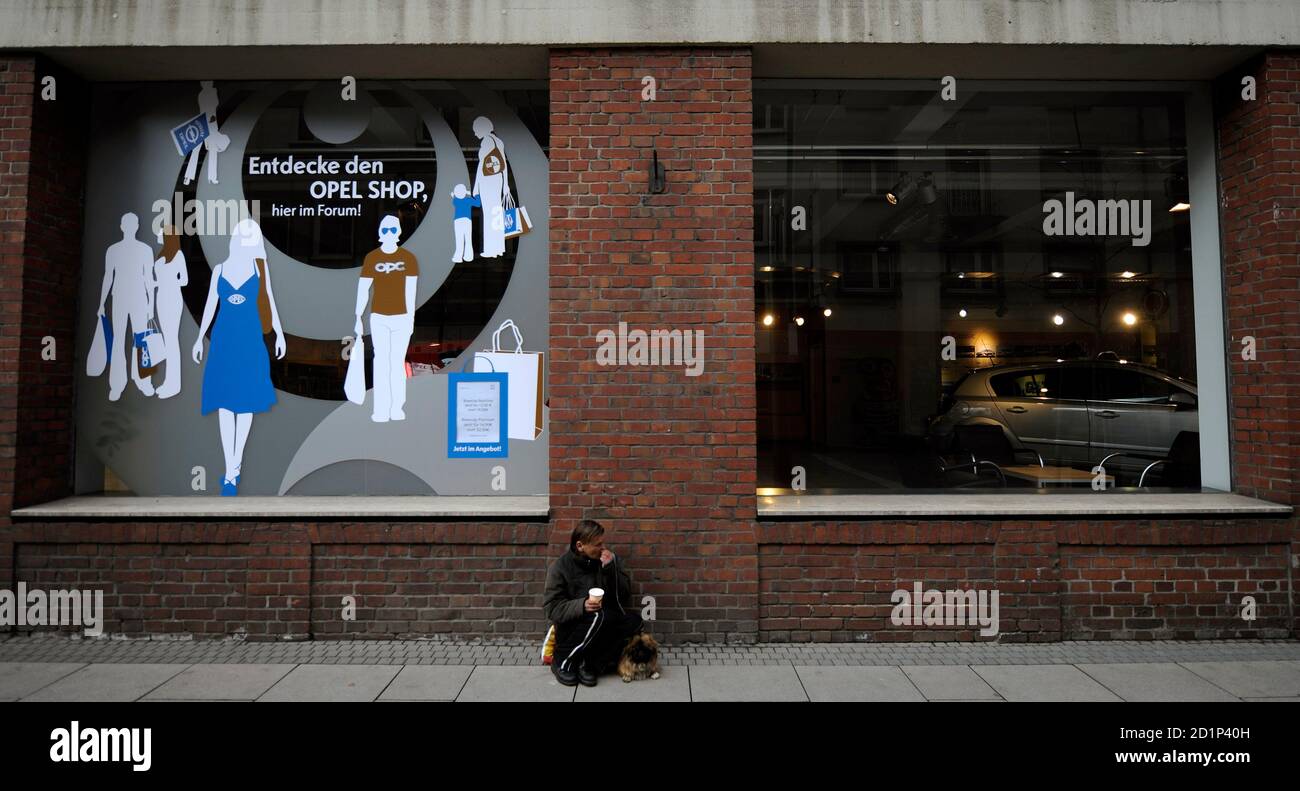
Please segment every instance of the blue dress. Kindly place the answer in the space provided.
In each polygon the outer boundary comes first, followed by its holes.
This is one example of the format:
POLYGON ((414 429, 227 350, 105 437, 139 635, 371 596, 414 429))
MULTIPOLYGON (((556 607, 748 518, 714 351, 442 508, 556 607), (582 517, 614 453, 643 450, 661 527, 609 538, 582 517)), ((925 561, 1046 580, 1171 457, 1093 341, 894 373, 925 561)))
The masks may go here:
POLYGON ((270 378, 270 362, 263 335, 258 307, 259 277, 256 272, 237 290, 222 275, 218 279, 219 306, 213 328, 203 380, 201 415, 223 408, 238 414, 267 412, 276 401, 276 394, 270 378))

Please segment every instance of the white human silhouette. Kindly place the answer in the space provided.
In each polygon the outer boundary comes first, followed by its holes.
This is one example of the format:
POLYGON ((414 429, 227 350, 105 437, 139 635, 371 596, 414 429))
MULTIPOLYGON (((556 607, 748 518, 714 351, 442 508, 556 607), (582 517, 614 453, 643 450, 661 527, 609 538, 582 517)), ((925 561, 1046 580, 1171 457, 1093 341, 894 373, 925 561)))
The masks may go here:
POLYGON ((201 150, 207 150, 208 178, 210 183, 217 184, 217 165, 219 152, 224 151, 229 141, 228 137, 218 131, 216 114, 219 103, 218 94, 211 80, 201 81, 201 89, 198 95, 198 103, 201 113, 206 116, 209 130, 207 138, 190 153, 184 176, 184 184, 189 185, 195 177, 201 150))
POLYGON ((110 369, 109 382, 110 388, 109 401, 117 401, 125 388, 127 379, 126 365, 130 365, 132 381, 145 396, 153 396, 155 391, 151 381, 140 376, 133 334, 146 331, 152 310, 153 277, 152 273, 153 251, 148 245, 135 238, 139 224, 137 215, 128 212, 122 216, 120 223, 123 238, 108 247, 105 257, 105 270, 97 316, 104 317, 108 298, 112 296, 112 347, 109 351, 110 369))
POLYGON ((182 381, 181 360, 179 337, 180 320, 183 309, 182 288, 188 284, 188 274, 185 256, 180 247, 180 238, 171 226, 165 229, 163 236, 163 249, 154 263, 153 273, 157 288, 155 302, 156 315, 165 345, 165 360, 164 381, 157 391, 158 398, 168 398, 180 393, 182 381))
POLYGON ((227 260, 213 269, 210 288, 192 355, 196 364, 204 361, 204 337, 212 326, 212 335, 203 379, 201 415, 217 411, 225 462, 221 496, 238 495, 244 453, 254 414, 269 411, 277 400, 271 377, 259 306, 259 291, 265 290, 269 309, 276 359, 284 359, 286 343, 275 300, 261 228, 251 218, 237 223, 231 238, 227 260))
POLYGON ((478 165, 475 169, 473 190, 472 194, 480 198, 484 224, 482 256, 486 258, 499 257, 505 253, 504 204, 511 197, 508 165, 504 143, 493 133, 494 125, 488 117, 480 116, 474 120, 472 125, 473 133, 481 140, 478 165))
POLYGON ((480 198, 476 196, 469 196, 464 184, 457 184, 452 191, 454 217, 453 222, 455 248, 452 263, 473 262, 474 254, 472 238, 472 208, 481 206, 480 198))
POLYGON ((399 247, 401 228, 399 219, 392 214, 381 218, 378 236, 380 247, 365 256, 357 291, 355 332, 359 338, 363 331, 362 317, 373 288, 374 300, 371 309, 370 327, 374 353, 372 421, 379 423, 405 419, 406 383, 405 359, 414 327, 415 297, 419 271, 418 260, 408 250, 399 247))

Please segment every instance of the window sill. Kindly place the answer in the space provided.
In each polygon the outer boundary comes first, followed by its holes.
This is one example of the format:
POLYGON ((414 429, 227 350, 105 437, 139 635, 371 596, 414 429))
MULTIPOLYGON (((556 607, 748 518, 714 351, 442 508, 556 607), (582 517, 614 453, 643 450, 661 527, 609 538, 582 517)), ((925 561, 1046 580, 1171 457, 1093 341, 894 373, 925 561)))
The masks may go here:
POLYGON ((180 519, 203 518, 235 519, 258 518, 332 518, 357 519, 390 518, 404 520, 423 518, 521 518, 545 518, 549 513, 549 497, 545 495, 511 496, 312 496, 218 498, 209 496, 181 497, 150 497, 100 495, 72 497, 14 510, 11 518, 57 520, 78 519, 173 518, 180 519))
POLYGON ((904 518, 959 517, 963 518, 1045 516, 1049 517, 1170 516, 1284 516, 1292 513, 1292 507, 1225 492, 1202 492, 1181 494, 1075 494, 913 495, 812 495, 758 496, 757 510, 759 519, 845 517, 900 517, 904 518))

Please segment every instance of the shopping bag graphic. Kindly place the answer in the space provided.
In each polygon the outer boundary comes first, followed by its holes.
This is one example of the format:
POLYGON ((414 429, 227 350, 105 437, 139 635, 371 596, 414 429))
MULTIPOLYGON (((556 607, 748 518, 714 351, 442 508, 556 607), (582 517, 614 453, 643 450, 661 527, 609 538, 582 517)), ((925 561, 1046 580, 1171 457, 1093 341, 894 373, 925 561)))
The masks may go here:
POLYGON ((151 375, 163 361, 166 355, 165 342, 161 333, 151 320, 150 325, 145 331, 134 333, 134 344, 138 353, 138 366, 142 375, 151 375))
POLYGON ((99 320, 86 361, 86 372, 88 376, 96 377, 101 375, 106 368, 108 357, 108 351, 111 347, 112 341, 112 328, 107 316, 98 316, 99 320))
POLYGON ((516 238, 530 231, 532 226, 525 207, 520 206, 504 209, 504 235, 506 239, 516 238))
POLYGON ((474 353, 472 371, 507 373, 508 435, 510 439, 535 440, 543 432, 543 403, 545 366, 543 352, 523 352, 523 340, 521 332, 512 320, 507 320, 492 334, 492 350, 474 353), (500 346, 500 335, 509 327, 515 339, 515 350, 503 351, 500 346))
POLYGON ((363 337, 358 336, 351 349, 346 372, 344 386, 345 395, 350 402, 359 405, 364 403, 366 391, 364 364, 365 356, 365 345, 363 337))

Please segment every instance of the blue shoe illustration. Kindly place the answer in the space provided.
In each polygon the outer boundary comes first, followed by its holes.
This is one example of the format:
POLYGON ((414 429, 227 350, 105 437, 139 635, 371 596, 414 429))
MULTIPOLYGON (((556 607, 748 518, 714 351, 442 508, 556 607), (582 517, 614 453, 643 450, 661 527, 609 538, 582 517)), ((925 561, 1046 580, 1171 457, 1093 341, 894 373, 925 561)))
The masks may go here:
POLYGON ((222 482, 221 496, 237 496, 237 483, 224 480, 222 482))

